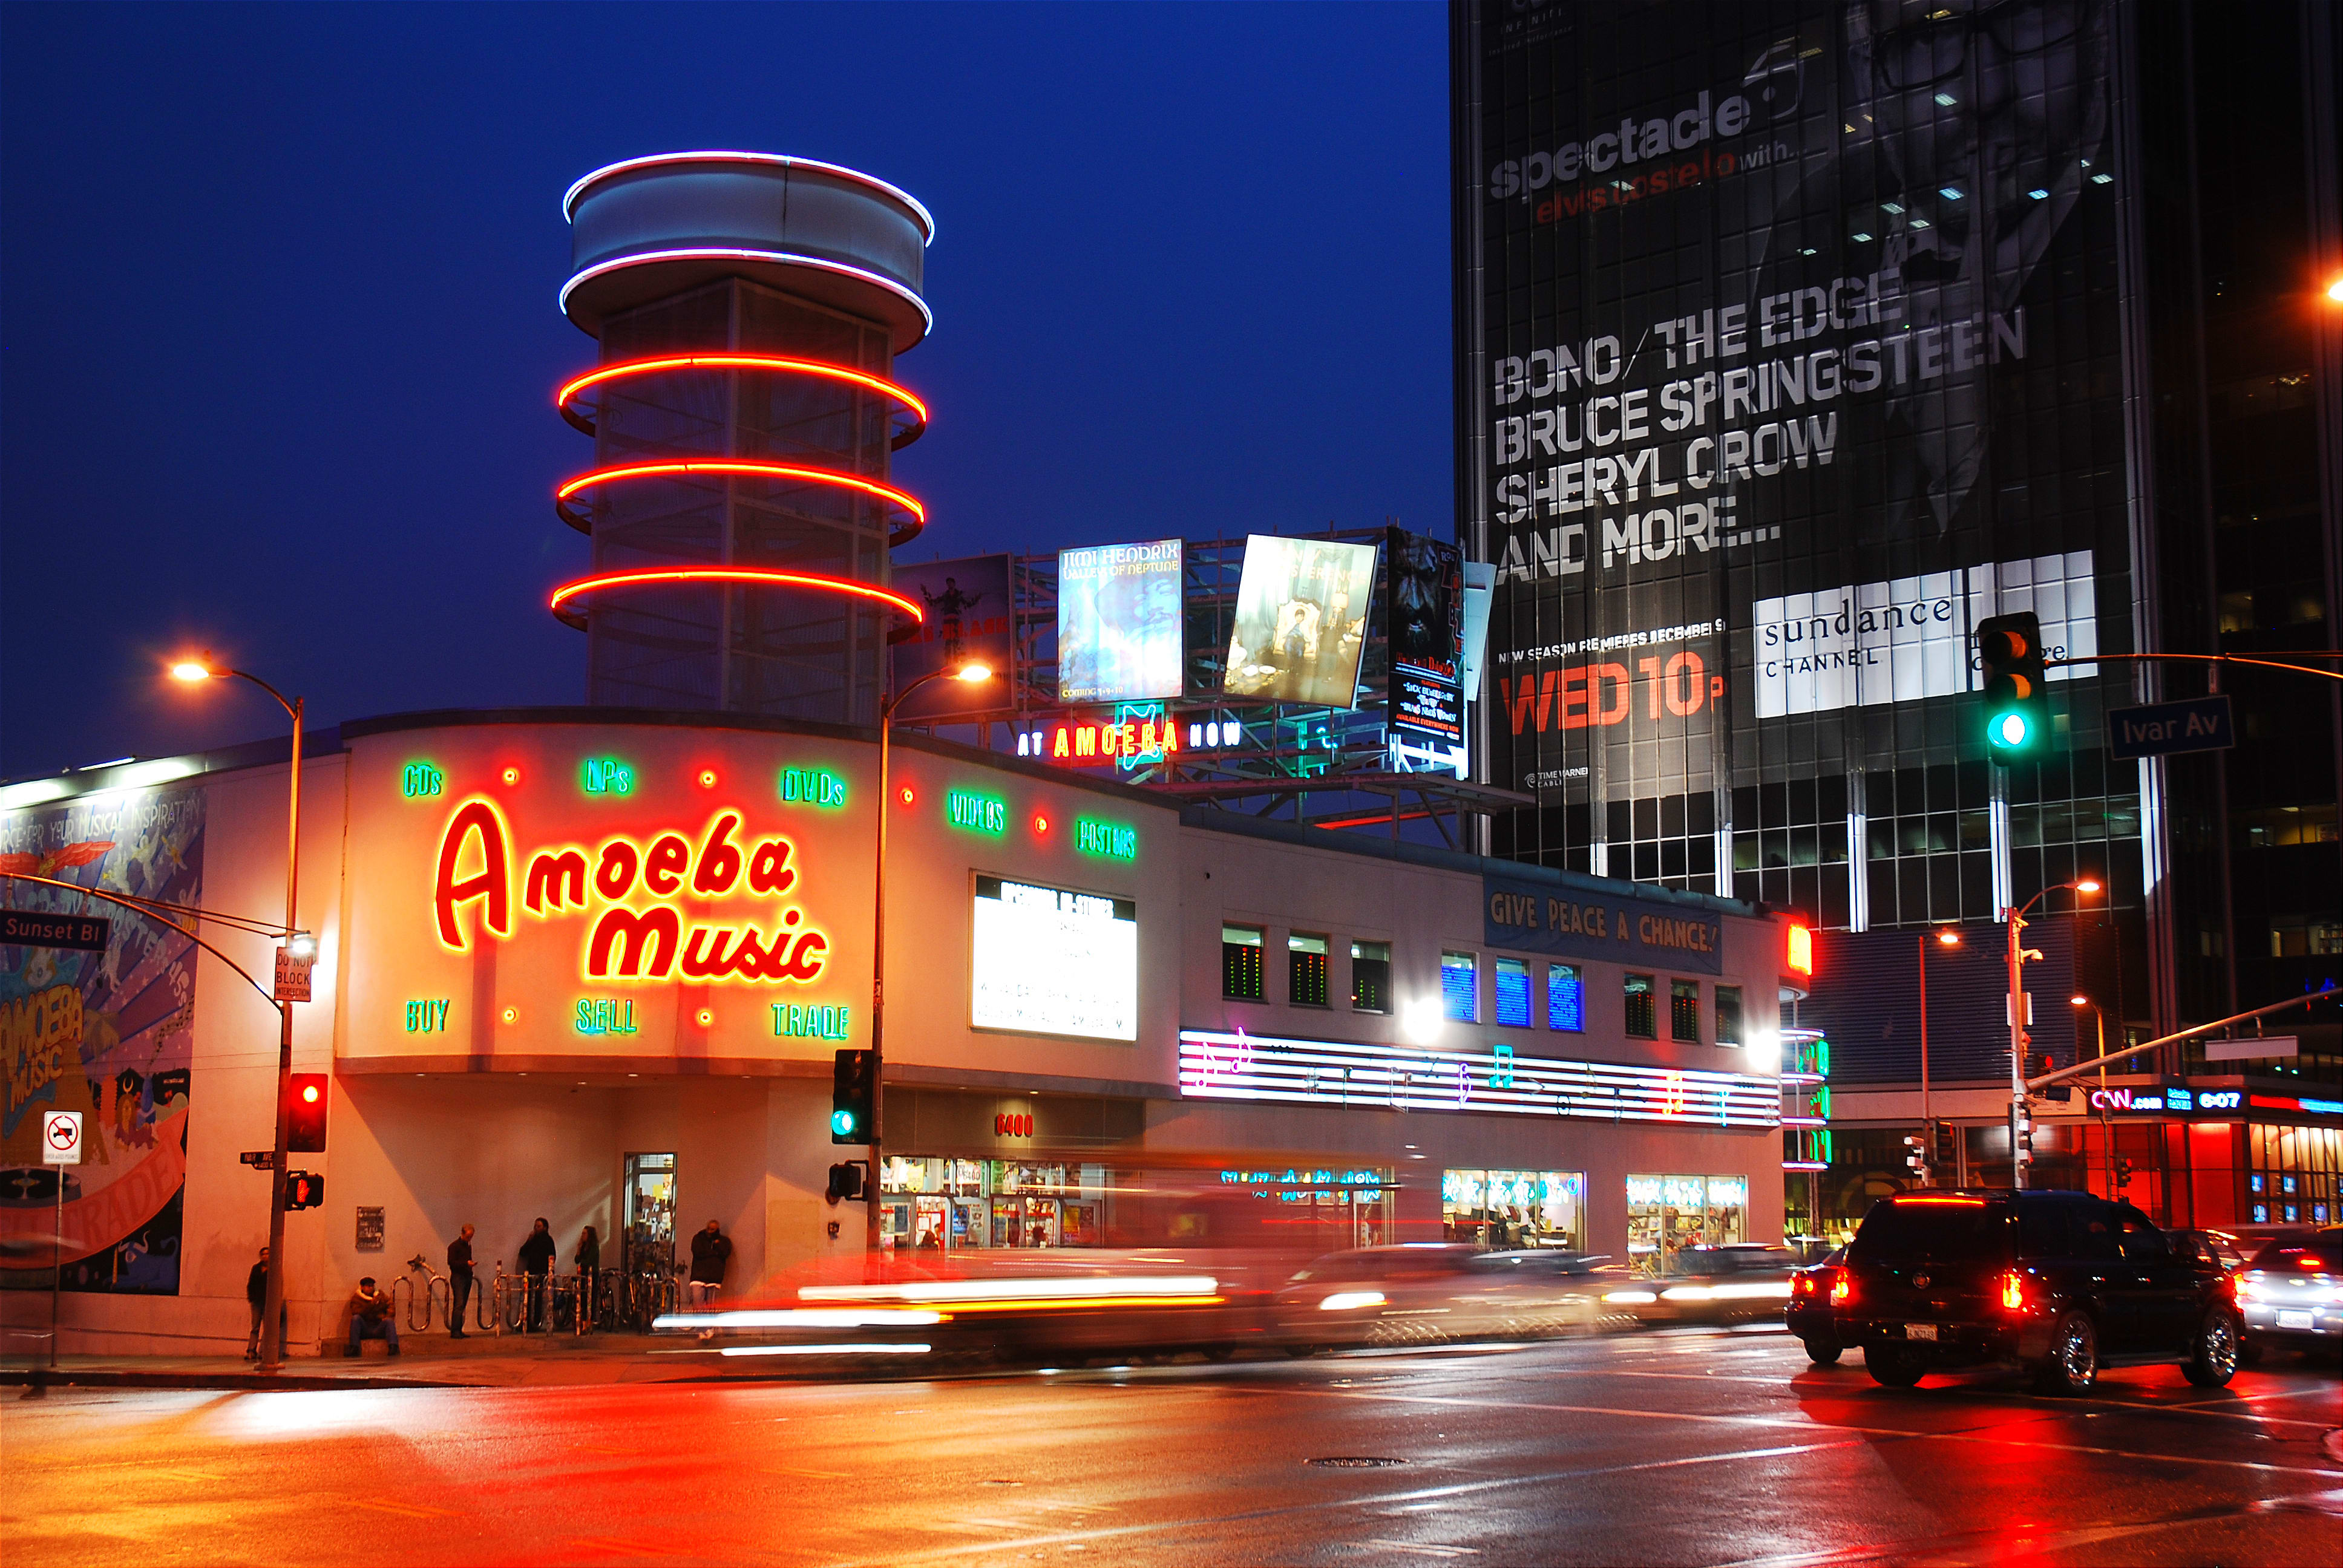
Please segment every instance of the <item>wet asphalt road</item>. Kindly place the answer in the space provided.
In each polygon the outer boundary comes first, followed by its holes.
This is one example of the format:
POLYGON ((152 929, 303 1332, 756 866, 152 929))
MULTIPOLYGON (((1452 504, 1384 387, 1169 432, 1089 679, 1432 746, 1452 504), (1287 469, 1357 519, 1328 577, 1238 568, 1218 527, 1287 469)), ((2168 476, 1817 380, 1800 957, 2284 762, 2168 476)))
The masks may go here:
POLYGON ((2343 1463, 2321 1441, 2343 1421, 2338 1376, 2283 1357, 2207 1393, 2167 1367, 2111 1371, 2089 1400, 2041 1399, 2006 1378, 1932 1378, 1916 1392, 1877 1389, 1855 1362, 1818 1372, 1780 1334, 1684 1332, 1549 1345, 914 1382, 244 1393, 70 1391, 0 1404, 0 1555, 14 1568, 55 1563, 2343 1563, 2343 1463))

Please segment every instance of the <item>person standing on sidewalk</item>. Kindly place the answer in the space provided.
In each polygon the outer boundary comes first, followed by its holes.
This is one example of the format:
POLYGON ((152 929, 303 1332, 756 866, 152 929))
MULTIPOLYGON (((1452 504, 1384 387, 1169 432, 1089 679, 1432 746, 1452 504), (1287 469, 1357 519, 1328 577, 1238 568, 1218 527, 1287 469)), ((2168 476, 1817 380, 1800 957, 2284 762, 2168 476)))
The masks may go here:
POLYGON ((456 1340, 468 1337, 464 1326, 467 1306, 475 1284, 472 1241, 476 1228, 468 1223, 461 1227, 458 1238, 448 1245, 447 1254, 451 1296, 449 1321, 449 1337, 456 1340))
MULTIPOLYGON (((264 1245, 259 1249, 257 1258, 247 1276, 247 1299, 249 1309, 249 1331, 245 1360, 256 1362, 259 1358, 259 1341, 265 1311, 270 1249, 264 1245)), ((284 1312, 280 1307, 280 1326, 284 1320, 284 1312)), ((284 1338, 280 1328, 280 1345, 284 1338)))
POLYGON ((547 1309, 548 1281, 558 1250, 546 1218, 536 1219, 531 1234, 519 1247, 518 1259, 525 1273, 528 1308, 526 1321, 528 1332, 535 1332, 542 1326, 542 1314, 547 1309))
POLYGON ((719 1221, 711 1219, 692 1239, 689 1277, 689 1299, 693 1305, 703 1305, 715 1296, 722 1284, 733 1247, 732 1239, 722 1233, 719 1221))

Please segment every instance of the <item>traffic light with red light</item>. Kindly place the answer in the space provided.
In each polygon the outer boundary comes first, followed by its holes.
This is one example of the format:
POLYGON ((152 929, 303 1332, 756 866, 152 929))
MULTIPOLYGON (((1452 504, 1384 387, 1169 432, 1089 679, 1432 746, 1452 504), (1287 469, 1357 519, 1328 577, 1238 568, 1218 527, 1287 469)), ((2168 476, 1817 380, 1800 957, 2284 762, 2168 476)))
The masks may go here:
POLYGON ((325 1180, 322 1174, 288 1170, 286 1180, 286 1207, 288 1211, 319 1207, 324 1201, 325 1180))
POLYGON ((1986 737, 1991 759, 2006 766, 2037 754, 2047 733, 2049 718, 2046 691, 2046 653, 2037 616, 2028 611, 1987 618, 1976 625, 1975 641, 1986 705, 1986 737))
POLYGON ((325 1151, 328 1100, 328 1078, 327 1074, 291 1074, 286 1114, 288 1151, 308 1153, 325 1151))

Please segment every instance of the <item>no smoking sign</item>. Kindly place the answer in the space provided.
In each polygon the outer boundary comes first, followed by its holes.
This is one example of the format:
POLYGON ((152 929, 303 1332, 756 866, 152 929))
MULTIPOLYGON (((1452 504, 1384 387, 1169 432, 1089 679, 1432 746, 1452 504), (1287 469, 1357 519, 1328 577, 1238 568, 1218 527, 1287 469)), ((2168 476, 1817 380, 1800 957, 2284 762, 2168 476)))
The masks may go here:
POLYGON ((83 1116, 79 1111, 51 1111, 44 1113, 42 1121, 43 1163, 50 1165, 76 1165, 82 1162, 83 1116))

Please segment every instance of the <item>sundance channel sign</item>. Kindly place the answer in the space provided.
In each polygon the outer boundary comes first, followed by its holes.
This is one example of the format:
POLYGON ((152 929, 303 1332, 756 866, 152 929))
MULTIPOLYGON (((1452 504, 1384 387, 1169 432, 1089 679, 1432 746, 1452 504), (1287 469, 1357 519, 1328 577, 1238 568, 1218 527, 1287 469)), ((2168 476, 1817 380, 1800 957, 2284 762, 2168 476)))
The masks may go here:
POLYGON ((613 768, 586 769, 563 739, 576 731, 480 729, 384 737, 357 743, 406 742, 378 770, 364 757, 352 769, 349 1055, 504 1054, 810 1055, 860 1036, 869 957, 852 914, 868 909, 868 821, 842 808, 868 797, 845 757, 775 756, 769 740, 753 758, 700 732, 596 732, 596 761, 624 766, 628 789, 593 789, 613 768), (399 786, 419 752, 447 784, 438 796, 409 797, 399 786))

